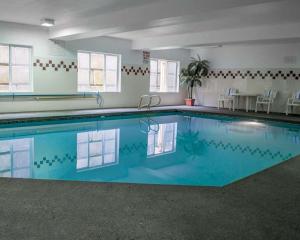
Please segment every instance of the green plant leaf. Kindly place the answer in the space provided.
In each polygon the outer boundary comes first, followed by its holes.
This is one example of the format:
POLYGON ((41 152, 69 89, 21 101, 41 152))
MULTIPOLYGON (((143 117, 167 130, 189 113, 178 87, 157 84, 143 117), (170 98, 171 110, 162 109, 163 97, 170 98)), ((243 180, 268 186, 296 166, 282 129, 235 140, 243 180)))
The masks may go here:
POLYGON ((189 98, 192 98, 193 90, 194 86, 202 86, 202 78, 206 77, 208 75, 209 71, 209 62, 206 60, 202 60, 200 56, 198 54, 197 57, 192 57, 190 62, 187 67, 182 69, 180 75, 180 85, 186 85, 188 89, 188 94, 189 98))

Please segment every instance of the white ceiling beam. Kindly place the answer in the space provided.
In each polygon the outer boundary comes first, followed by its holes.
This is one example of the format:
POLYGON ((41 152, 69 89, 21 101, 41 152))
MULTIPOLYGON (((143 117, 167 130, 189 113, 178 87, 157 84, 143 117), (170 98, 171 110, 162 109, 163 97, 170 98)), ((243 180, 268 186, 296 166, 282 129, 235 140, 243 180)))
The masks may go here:
POLYGON ((300 39, 300 23, 291 23, 287 24, 273 25, 271 26, 267 25, 263 26, 242 28, 234 29, 227 29, 215 31, 210 31, 198 33, 193 33, 155 37, 143 38, 133 41, 133 49, 162 49, 168 47, 180 48, 201 46, 222 45, 238 43, 248 43, 260 41, 280 41, 287 40, 300 39))
POLYGON ((196 15, 200 20, 202 14, 208 14, 208 12, 231 8, 240 7, 256 4, 273 2, 277 2, 282 0, 221 0, 223 1, 215 0, 206 1, 202 0, 162 0, 162 1, 151 3, 144 5, 125 9, 100 15, 86 16, 83 18, 79 18, 68 23, 55 27, 50 30, 50 39, 71 40, 80 38, 102 36, 124 32, 163 26, 174 25, 184 22, 194 21, 196 15))
MULTIPOLYGON (((154 37, 155 36, 175 35, 200 32, 213 31, 225 29, 229 29, 259 26, 264 25, 273 25, 300 21, 298 8, 292 5, 281 2, 277 3, 269 3, 253 5, 242 7, 232 8, 224 10, 202 13, 200 18, 196 16, 189 17, 189 22, 185 21, 179 24, 149 28, 147 28, 140 30, 111 34, 112 37, 136 40, 140 38, 154 37)), ((298 6, 300 7, 300 2, 298 2, 298 6)))

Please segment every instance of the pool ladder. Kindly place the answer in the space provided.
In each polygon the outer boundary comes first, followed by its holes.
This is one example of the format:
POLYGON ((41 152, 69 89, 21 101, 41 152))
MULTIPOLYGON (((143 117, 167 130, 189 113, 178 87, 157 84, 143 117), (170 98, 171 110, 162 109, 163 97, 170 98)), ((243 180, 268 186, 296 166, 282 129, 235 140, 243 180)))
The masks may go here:
POLYGON ((147 108, 150 109, 151 107, 155 107, 160 105, 161 101, 161 97, 157 95, 142 95, 140 98, 139 104, 138 107, 139 110, 143 108, 147 108), (157 102, 155 104, 153 100, 154 99, 156 99, 157 102))

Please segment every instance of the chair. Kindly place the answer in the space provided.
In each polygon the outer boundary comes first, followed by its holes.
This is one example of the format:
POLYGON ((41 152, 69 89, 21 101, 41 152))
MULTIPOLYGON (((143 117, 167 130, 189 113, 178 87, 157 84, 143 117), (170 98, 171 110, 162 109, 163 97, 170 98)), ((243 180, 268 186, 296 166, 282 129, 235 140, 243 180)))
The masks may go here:
POLYGON ((288 98, 287 102, 286 111, 286 115, 290 114, 289 113, 289 107, 291 108, 291 112, 293 112, 293 108, 296 107, 300 107, 300 91, 296 92, 291 98, 288 98))
POLYGON ((224 109, 225 102, 231 103, 230 104, 229 109, 231 110, 232 108, 232 110, 234 109, 235 99, 234 94, 237 94, 238 92, 238 90, 234 88, 229 88, 225 90, 224 94, 220 94, 218 100, 218 109, 220 109, 220 106, 222 102, 222 106, 224 109))
POLYGON ((277 95, 278 91, 270 89, 271 90, 265 90, 265 91, 263 95, 257 97, 255 112, 259 111, 258 110, 258 105, 260 104, 262 107, 262 109, 264 105, 267 105, 267 114, 271 113, 270 112, 271 107, 274 102, 275 99, 277 95))

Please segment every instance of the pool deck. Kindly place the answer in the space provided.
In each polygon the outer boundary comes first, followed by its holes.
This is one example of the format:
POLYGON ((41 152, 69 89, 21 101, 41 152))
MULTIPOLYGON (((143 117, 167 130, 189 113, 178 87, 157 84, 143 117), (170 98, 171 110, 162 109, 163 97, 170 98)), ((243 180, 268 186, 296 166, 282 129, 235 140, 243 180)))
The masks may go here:
MULTIPOLYGON (((140 240, 144 239, 155 240, 197 240, 201 239, 218 240, 241 240, 288 240, 300 239, 300 156, 289 161, 222 188, 170 186, 123 184, 72 182, 11 179, 0 178, 0 240, 7 240, 23 239, 28 240, 121 240, 140 240)), ((43 118, 60 114, 64 116, 65 112, 31 113, 11 115, 22 119, 39 116, 43 118)), ((86 110, 87 115, 98 114, 113 110, 86 110)), ((241 113, 237 115, 262 117, 266 114, 241 113)), ((300 120, 298 116, 290 116, 287 121, 296 122, 300 120)), ((71 111, 67 113, 76 116, 82 116, 82 111, 71 111)), ((267 116, 278 120, 285 115, 273 114, 267 116)), ((215 109, 199 108, 202 112, 219 111, 215 109)), ((224 109, 222 114, 232 114, 224 109)), ((129 108, 125 113, 135 110, 129 108)), ((116 113, 121 111, 116 109, 116 113)))
POLYGON ((227 109, 219 109, 210 107, 206 107, 198 106, 190 107, 182 105, 177 106, 169 106, 155 107, 150 110, 145 109, 139 110, 136 108, 125 108, 103 109, 79 110, 73 110, 36 112, 14 113, 0 113, 0 123, 14 122, 33 121, 39 120, 60 119, 66 119, 84 117, 91 117, 107 115, 120 115, 136 113, 162 112, 171 111, 190 111, 196 113, 205 113, 226 115, 233 116, 238 116, 272 120, 285 121, 293 123, 300 123, 300 115, 291 115, 287 116, 282 113, 276 113, 266 114, 265 112, 261 112, 255 113, 256 112, 234 111, 234 112, 227 109))

